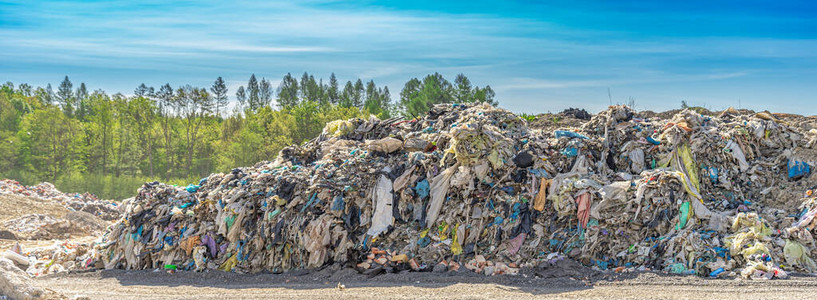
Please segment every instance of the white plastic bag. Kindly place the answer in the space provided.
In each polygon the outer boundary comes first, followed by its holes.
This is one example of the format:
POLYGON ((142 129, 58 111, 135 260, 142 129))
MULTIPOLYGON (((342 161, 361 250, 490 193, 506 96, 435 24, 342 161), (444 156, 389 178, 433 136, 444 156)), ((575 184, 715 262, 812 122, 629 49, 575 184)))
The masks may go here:
POLYGON ((375 208, 374 214, 372 218, 372 224, 367 233, 371 236, 376 236, 382 232, 387 230, 389 226, 393 224, 393 183, 386 176, 381 174, 373 193, 373 200, 375 208))
POLYGON ((436 176, 431 181, 431 200, 428 207, 426 222, 426 227, 431 227, 436 221, 449 188, 451 178, 457 170, 458 164, 448 168, 436 176))

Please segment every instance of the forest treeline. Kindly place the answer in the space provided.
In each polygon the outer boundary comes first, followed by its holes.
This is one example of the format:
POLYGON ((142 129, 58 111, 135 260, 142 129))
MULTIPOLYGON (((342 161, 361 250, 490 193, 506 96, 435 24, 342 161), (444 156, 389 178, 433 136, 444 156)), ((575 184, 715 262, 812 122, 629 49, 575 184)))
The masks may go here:
POLYGON ((481 87, 473 86, 465 75, 459 74, 452 83, 438 73, 408 80, 396 98, 392 97, 389 88, 377 86, 374 81, 348 81, 342 86, 333 73, 326 82, 305 72, 300 79, 287 73, 275 88, 269 79, 251 76, 246 84, 231 92, 220 76, 208 87, 163 85, 156 87, 140 84, 129 97, 120 93, 110 94, 100 89, 90 91, 85 83, 74 84, 67 75, 54 91, 51 85, 36 88, 24 83, 16 85, 9 81, 0 87, 0 178, 11 178, 30 185, 47 180, 66 192, 91 192, 102 198, 119 199, 130 197, 143 182, 156 180, 179 184, 195 182, 213 172, 225 172, 235 167, 251 165, 259 161, 274 159, 281 148, 293 144, 299 144, 318 136, 326 123, 332 120, 374 116, 382 119, 397 116, 412 118, 423 115, 433 104, 483 102, 497 105, 494 92, 489 86, 481 87))

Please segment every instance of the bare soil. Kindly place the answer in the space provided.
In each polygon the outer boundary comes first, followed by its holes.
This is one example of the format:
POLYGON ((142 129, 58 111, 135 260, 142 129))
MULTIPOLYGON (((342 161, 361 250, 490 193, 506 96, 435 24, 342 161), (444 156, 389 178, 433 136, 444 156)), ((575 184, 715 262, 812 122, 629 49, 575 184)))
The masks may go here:
POLYGON ((113 270, 47 276, 34 280, 35 284, 68 297, 86 296, 92 299, 291 299, 370 299, 375 298, 408 299, 426 298, 441 299, 508 299, 531 298, 584 299, 792 299, 813 298, 817 289, 817 278, 796 276, 787 280, 756 281, 709 279, 653 273, 598 274, 595 279, 570 277, 538 278, 533 274, 487 277, 468 272, 450 273, 420 273, 386 274, 370 278, 351 269, 335 269, 330 267, 316 272, 293 274, 239 274, 214 271, 204 273, 182 272, 177 273, 113 270))

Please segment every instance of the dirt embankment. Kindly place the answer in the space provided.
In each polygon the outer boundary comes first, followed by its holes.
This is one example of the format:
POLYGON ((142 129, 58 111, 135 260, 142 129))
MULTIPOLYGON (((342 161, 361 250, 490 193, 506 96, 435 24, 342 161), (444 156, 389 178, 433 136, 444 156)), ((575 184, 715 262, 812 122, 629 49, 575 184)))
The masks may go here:
POLYGON ((70 239, 74 241, 87 240, 92 240, 95 235, 103 231, 108 223, 86 212, 72 211, 56 202, 39 198, 13 195, 0 195, 0 249, 6 249, 19 242, 24 249, 28 249, 53 245, 56 240, 70 239))

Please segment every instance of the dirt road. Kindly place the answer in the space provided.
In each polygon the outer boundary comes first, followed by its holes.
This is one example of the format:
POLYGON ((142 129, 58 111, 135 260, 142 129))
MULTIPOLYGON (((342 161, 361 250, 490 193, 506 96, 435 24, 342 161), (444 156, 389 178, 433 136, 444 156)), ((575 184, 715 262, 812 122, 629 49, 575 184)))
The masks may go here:
POLYGON ((570 278, 554 278, 546 279, 521 276, 486 277, 466 272, 455 274, 416 273, 386 274, 370 278, 349 269, 337 270, 326 270, 308 274, 291 274, 287 275, 263 274, 247 275, 219 272, 198 273, 182 272, 171 274, 164 272, 114 270, 53 276, 36 279, 36 284, 53 290, 70 298, 80 295, 96 299, 285 299, 367 299, 378 298, 401 299, 429 298, 438 299, 516 299, 520 298, 609 299, 771 299, 803 299, 816 297, 817 277, 795 277, 788 280, 760 281, 732 280, 714 280, 649 273, 614 275, 607 275, 593 282, 570 278), (337 287, 339 283, 346 286, 342 289, 337 287))

